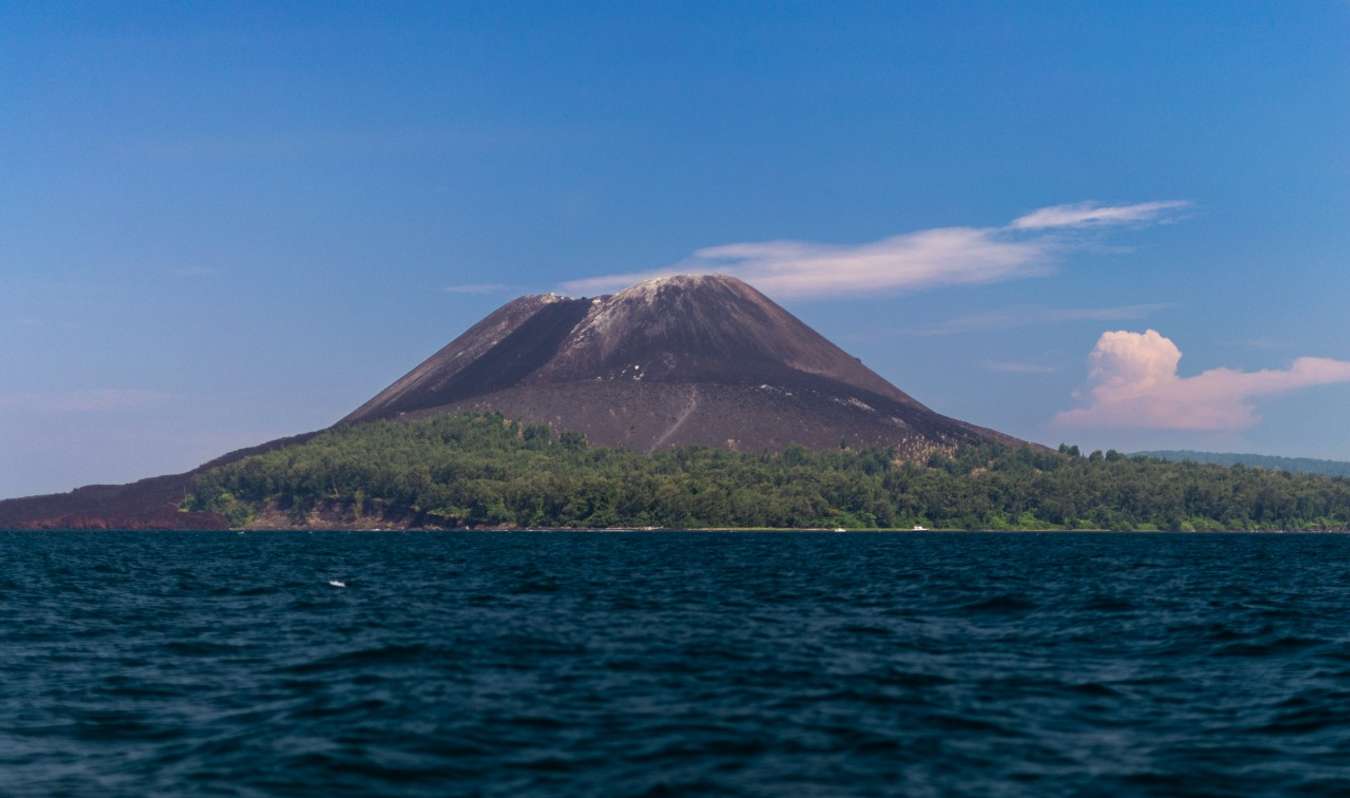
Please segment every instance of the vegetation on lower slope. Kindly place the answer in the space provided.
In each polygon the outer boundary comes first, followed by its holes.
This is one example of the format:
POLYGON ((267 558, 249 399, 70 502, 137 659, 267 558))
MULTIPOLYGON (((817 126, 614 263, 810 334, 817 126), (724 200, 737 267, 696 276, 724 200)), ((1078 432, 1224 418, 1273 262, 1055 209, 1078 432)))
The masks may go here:
POLYGON ((399 519, 403 524, 448 527, 494 525, 585 527, 630 526, 689 527, 911 527, 987 529, 1105 528, 1110 529, 1321 529, 1350 527, 1350 480, 1128 457, 1112 452, 1080 456, 1076 448, 1062 447, 1059 452, 992 444, 968 447, 918 463, 901 462, 889 450, 815 451, 792 447, 780 453, 740 453, 697 446, 648 454, 587 446, 581 436, 509 421, 496 414, 442 416, 412 422, 380 421, 332 429, 299 444, 253 456, 199 474, 184 508, 220 512, 241 526, 261 512, 282 509, 300 526, 314 509, 340 510, 354 518, 399 519))

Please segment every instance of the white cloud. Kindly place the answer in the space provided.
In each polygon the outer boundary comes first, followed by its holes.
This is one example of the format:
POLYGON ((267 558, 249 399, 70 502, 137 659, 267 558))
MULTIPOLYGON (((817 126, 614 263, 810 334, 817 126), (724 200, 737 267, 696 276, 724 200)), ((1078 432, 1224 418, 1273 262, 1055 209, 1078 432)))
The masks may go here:
POLYGON ((1013 221, 1009 227, 1019 230, 1032 230, 1140 223, 1157 221, 1166 215, 1190 207, 1190 202, 1177 200, 1167 200, 1116 206, 1108 206, 1093 202, 1084 202, 1052 206, 1036 210, 1013 221))
POLYGON ((738 277, 777 297, 822 297, 924 289, 938 286, 979 284, 1043 275, 1052 271, 1056 254, 1079 244, 1068 242, 1049 231, 1060 228, 1136 223, 1158 220, 1165 211, 1188 205, 1180 200, 1114 207, 1084 204, 1043 208, 1002 227, 947 227, 916 231, 861 244, 832 244, 787 240, 735 243, 703 248, 675 264, 656 270, 605 275, 566 282, 563 289, 573 293, 588 294, 618 290, 645 279, 681 273, 694 274, 722 273, 738 277))
POLYGON ((683 263, 655 272, 621 274, 567 282, 566 289, 582 293, 619 289, 643 279, 677 273, 718 273, 735 275, 772 295, 785 297, 854 294, 896 289, 915 289, 939 285, 983 283, 1046 272, 1048 267, 1045 242, 1004 240, 986 230, 971 228, 943 228, 896 236, 862 245, 834 245, 789 241, 732 244, 701 249, 683 263))
POLYGON ((1287 368, 1245 372, 1227 368, 1212 369, 1188 378, 1177 374, 1182 352, 1172 340, 1151 329, 1143 333, 1116 331, 1103 333, 1090 356, 1090 386, 1086 394, 1087 406, 1059 413, 1054 420, 1062 425, 1096 427, 1124 427, 1181 430, 1235 430, 1249 428, 1259 420, 1253 404, 1254 399, 1320 385, 1350 382, 1350 362, 1320 357, 1300 357, 1287 368))
POLYGON ((1167 303, 1148 303, 1113 307, 1085 308, 1050 308, 1034 306, 1008 308, 999 310, 956 317, 932 326, 910 330, 910 334, 925 336, 936 336, 1014 328, 1034 325, 1081 321, 1119 321, 1140 319, 1171 306, 1167 303))
POLYGON ((509 290, 511 286, 501 283, 475 283, 473 284, 464 284, 448 285, 444 289, 447 293, 480 295, 485 294, 497 293, 509 290))

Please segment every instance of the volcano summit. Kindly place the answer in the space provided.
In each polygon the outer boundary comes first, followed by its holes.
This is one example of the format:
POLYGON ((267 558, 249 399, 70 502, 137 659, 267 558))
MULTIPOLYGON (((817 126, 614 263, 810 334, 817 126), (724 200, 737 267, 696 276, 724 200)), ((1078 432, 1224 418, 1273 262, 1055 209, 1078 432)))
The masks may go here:
POLYGON ((909 457, 979 439, 1011 440, 1000 434, 937 414, 876 374, 746 283, 732 277, 679 275, 644 281, 614 295, 576 299, 550 294, 521 297, 501 307, 341 421, 345 423, 450 411, 497 411, 511 418, 546 423, 558 429, 584 433, 592 444, 649 451, 661 447, 696 444, 747 450, 777 449, 794 442, 812 448, 887 446, 909 457))
MULTIPOLYGON (((679 275, 644 281, 613 295, 577 299, 551 294, 525 296, 505 304, 337 423, 339 427, 379 419, 413 419, 441 413, 495 411, 516 420, 548 424, 556 430, 582 433, 591 444, 645 451, 694 444, 748 451, 780 449, 792 443, 812 448, 887 447, 908 459, 978 441, 1022 443, 1014 438, 934 412, 869 369, 746 283, 729 276, 679 275)), ((0 527, 168 527, 217 526, 221 520, 202 514, 178 512, 177 505, 196 471, 308 439, 302 435, 231 453, 186 474, 153 478, 123 486, 91 486, 68 493, 0 502, 0 527)))

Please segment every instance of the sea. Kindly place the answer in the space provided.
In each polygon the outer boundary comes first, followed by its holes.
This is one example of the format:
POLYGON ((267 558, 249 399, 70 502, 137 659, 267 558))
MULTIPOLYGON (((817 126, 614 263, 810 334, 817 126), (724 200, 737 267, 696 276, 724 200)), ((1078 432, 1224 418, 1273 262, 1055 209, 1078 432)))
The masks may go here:
POLYGON ((0 532, 0 796, 954 796, 1342 796, 1350 794, 1350 536, 1329 534, 501 532, 0 532))

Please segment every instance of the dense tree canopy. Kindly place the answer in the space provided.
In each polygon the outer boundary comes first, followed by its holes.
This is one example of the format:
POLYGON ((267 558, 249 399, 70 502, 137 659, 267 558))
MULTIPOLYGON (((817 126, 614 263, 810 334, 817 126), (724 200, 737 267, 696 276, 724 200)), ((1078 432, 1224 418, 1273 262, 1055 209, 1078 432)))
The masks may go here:
POLYGON ((284 510, 299 524, 315 508, 424 526, 675 527, 913 527, 980 529, 1322 529, 1350 527, 1350 480, 1246 468, 1168 462, 1110 452, 1081 456, 1075 446, 1053 452, 1032 447, 972 446, 919 463, 903 462, 887 450, 812 451, 793 446, 779 453, 742 453, 695 446, 649 454, 587 446, 582 437, 488 415, 445 415, 413 422, 379 421, 329 430, 299 444, 256 455, 199 474, 185 507, 218 511, 241 526, 267 508, 284 510))

